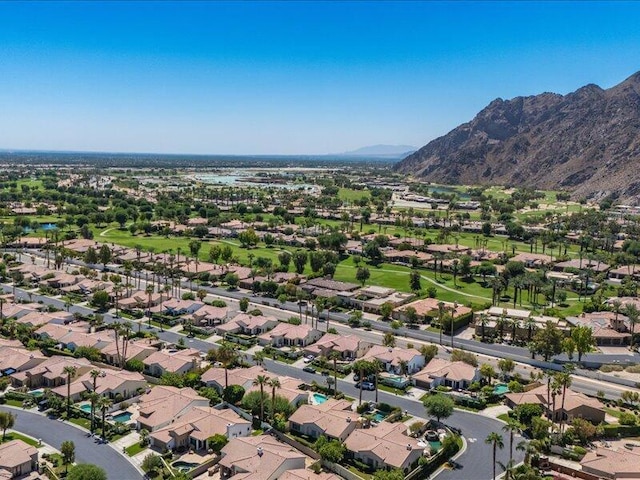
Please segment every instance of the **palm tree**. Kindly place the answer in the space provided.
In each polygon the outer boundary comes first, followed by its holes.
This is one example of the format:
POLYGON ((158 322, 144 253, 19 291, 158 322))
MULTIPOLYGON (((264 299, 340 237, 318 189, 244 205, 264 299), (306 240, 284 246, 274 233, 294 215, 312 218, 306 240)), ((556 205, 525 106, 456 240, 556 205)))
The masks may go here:
MULTIPOLYGON (((147 285, 145 291, 148 297, 147 311, 148 319, 148 324, 150 328, 151 326, 151 317, 152 319, 151 310, 152 295, 154 292, 154 286, 152 285, 147 285)), ((141 322, 139 322, 139 330, 137 331, 140 331, 140 326, 141 322)))
POLYGON ((267 383, 269 381, 269 377, 265 375, 258 375, 253 381, 253 386, 259 386, 260 390, 260 421, 263 422, 264 420, 264 387, 267 383))
MULTIPOLYGON (((512 463, 513 461, 513 443, 515 434, 520 432, 522 425, 517 421, 511 418, 510 417, 507 421, 506 425, 501 429, 509 434, 509 462, 512 463)), ((509 480, 510 476, 510 472, 508 470, 506 476, 507 480, 509 480)))
POLYGON ((225 373, 225 390, 228 386, 228 368, 236 363, 239 357, 236 349, 235 345, 228 342, 224 342, 218 349, 216 352, 216 357, 219 362, 222 363, 225 373))
POLYGON ((359 405, 363 404, 362 403, 362 393, 363 389, 362 387, 364 380, 365 373, 367 373, 371 370, 371 366, 369 362, 365 360, 357 360, 353 365, 353 369, 359 372, 359 381, 360 385, 359 394, 359 405))
POLYGON ((106 424, 105 420, 106 412, 112 405, 112 401, 107 397, 100 397, 97 402, 97 407, 101 410, 102 418, 102 438, 106 443, 106 427, 105 429, 106 424))
POLYGON ((278 378, 272 378, 267 382, 270 387, 271 387, 272 391, 271 400, 271 421, 274 422, 275 420, 275 416, 276 394, 276 390, 281 387, 281 386, 280 382, 278 378))
POLYGON ((334 396, 338 395, 337 372, 337 362, 340 358, 341 360, 341 355, 339 352, 332 350, 329 354, 328 358, 333 362, 334 384, 334 396))
POLYGON ((63 371, 67 376, 67 418, 69 418, 70 414, 71 399, 70 398, 71 379, 76 376, 77 371, 77 367, 70 365, 64 367, 63 371))
POLYGON ((456 303, 455 301, 454 305, 451 310, 451 347, 453 350, 454 346, 454 337, 455 313, 458 307, 457 301, 456 303))
MULTIPOLYGON (((623 312, 625 316, 627 316, 630 324, 631 342, 630 348, 633 349, 635 342, 634 343, 635 326, 640 318, 640 312, 635 304, 628 303, 624 307, 623 312)), ((1 311, 1 305, 0 307, 0 313, 1 311)))
POLYGON ((479 319, 481 327, 481 342, 485 342, 485 330, 488 323, 489 319, 488 315, 484 313, 480 313, 479 319))
POLYGON ((253 357, 254 361, 258 366, 262 366, 266 357, 264 350, 259 350, 254 353, 253 357))
POLYGON ((379 373, 383 370, 383 366, 381 362, 377 359, 374 359, 370 362, 374 376, 375 399, 376 405, 378 402, 378 393, 379 373))
POLYGON ((500 434, 496 432, 491 432, 485 440, 485 444, 491 444, 493 448, 493 479, 496 480, 496 468, 497 462, 496 458, 497 454, 497 449, 504 449, 504 443, 503 438, 500 434))
POLYGON ((438 310, 439 332, 439 342, 441 346, 442 344, 442 337, 443 325, 445 308, 445 304, 441 301, 442 302, 438 302, 438 310))
POLYGON ((97 398, 96 390, 97 386, 97 379, 102 373, 100 370, 94 369, 90 371, 90 376, 93 382, 93 389, 90 396, 91 404, 91 432, 93 433, 94 429, 94 425, 95 405, 97 398))
POLYGON ((560 421, 560 429, 561 433, 563 432, 564 422, 564 410, 566 394, 567 389, 571 386, 572 382, 571 373, 573 369, 573 365, 567 364, 564 371, 558 374, 558 380, 562 388, 561 416, 560 421), (568 366, 571 365, 571 367, 568 366))

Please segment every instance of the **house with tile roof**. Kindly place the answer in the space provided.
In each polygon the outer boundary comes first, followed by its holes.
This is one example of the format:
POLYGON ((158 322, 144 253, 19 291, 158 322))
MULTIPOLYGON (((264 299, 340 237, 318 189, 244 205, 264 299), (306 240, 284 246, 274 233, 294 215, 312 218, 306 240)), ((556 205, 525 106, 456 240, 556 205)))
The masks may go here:
POLYGON ((452 362, 445 359, 433 358, 421 371, 413 375, 412 380, 417 387, 429 389, 435 388, 441 385, 450 387, 454 389, 466 389, 472 383, 480 380, 481 376, 479 370, 475 367, 461 361, 452 362))
POLYGON ((209 399, 199 396, 196 391, 189 387, 181 388, 166 386, 157 386, 141 396, 137 405, 139 416, 137 420, 137 430, 145 429, 151 432, 155 431, 167 426, 181 417, 196 407, 209 407, 209 399))
POLYGON ((392 468, 399 468, 406 474, 415 468, 424 453, 424 447, 418 445, 418 440, 407 435, 407 427, 402 423, 381 422, 376 426, 365 429, 355 429, 347 438, 344 444, 350 454, 356 459, 375 469, 392 468))
POLYGON ((289 418, 289 428, 291 431, 301 435, 305 435, 315 439, 323 435, 330 440, 336 439, 342 442, 344 442, 349 434, 357 427, 357 413, 352 411, 352 401, 330 399, 318 405, 301 405, 289 418))

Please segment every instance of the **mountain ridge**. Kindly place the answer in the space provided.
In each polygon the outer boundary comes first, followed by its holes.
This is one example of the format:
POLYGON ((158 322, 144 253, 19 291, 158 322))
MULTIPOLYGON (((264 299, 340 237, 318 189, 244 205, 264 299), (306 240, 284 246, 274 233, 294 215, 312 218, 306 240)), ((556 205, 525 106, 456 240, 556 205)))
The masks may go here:
POLYGON ((471 120, 458 126, 445 135, 435 139, 394 166, 397 171, 411 174, 429 181, 445 183, 522 185, 537 188, 571 190, 575 197, 600 198, 609 195, 634 203, 640 200, 640 70, 612 88, 604 89, 594 84, 587 84, 566 95, 548 92, 505 100, 498 98, 492 101, 471 120))

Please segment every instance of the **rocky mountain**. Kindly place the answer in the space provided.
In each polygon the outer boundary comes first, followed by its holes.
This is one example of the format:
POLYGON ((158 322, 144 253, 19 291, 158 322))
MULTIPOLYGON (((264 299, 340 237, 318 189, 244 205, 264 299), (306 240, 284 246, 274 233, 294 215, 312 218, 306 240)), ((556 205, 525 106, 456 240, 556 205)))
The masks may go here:
POLYGON ((571 190, 576 198, 598 198, 612 194, 625 201, 640 203, 640 71, 616 86, 605 90, 591 83, 567 95, 549 93, 507 100, 495 99, 472 120, 439 137, 395 165, 397 171, 412 174, 432 182, 466 184, 498 184, 512 186, 529 186, 537 188, 571 190))

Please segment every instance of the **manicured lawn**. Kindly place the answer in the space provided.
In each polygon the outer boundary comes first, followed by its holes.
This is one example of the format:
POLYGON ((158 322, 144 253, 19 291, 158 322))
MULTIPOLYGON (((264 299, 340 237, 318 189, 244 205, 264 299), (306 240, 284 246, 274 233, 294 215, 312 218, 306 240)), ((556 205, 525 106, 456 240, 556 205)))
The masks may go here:
POLYGON ((341 200, 351 202, 365 198, 369 198, 371 193, 367 190, 358 190, 346 188, 340 188, 338 192, 338 198, 341 200))
POLYGON ((147 447, 142 445, 140 444, 142 443, 138 442, 126 448, 125 450, 128 456, 133 456, 139 453, 147 448, 147 447))
POLYGON ((619 418, 621 414, 621 413, 619 410, 608 407, 603 407, 606 413, 617 418, 619 418))
MULTIPOLYGON (((17 432, 8 432, 5 437, 4 442, 8 442, 14 440, 21 440, 30 445, 36 447, 40 446, 39 445, 38 441, 26 436, 21 434, 17 432)), ((3 443, 2 439, 0 434, 0 443, 3 443)))
POLYGON ((69 422, 87 429, 90 429, 91 425, 91 421, 89 419, 78 417, 73 417, 68 420, 69 422))
POLYGON ((8 405, 21 408, 23 404, 22 400, 9 399, 5 399, 5 404, 8 405))
POLYGON ((497 418, 503 421, 507 422, 509 419, 510 418, 508 414, 506 413, 504 413, 499 415, 498 414, 497 418))

